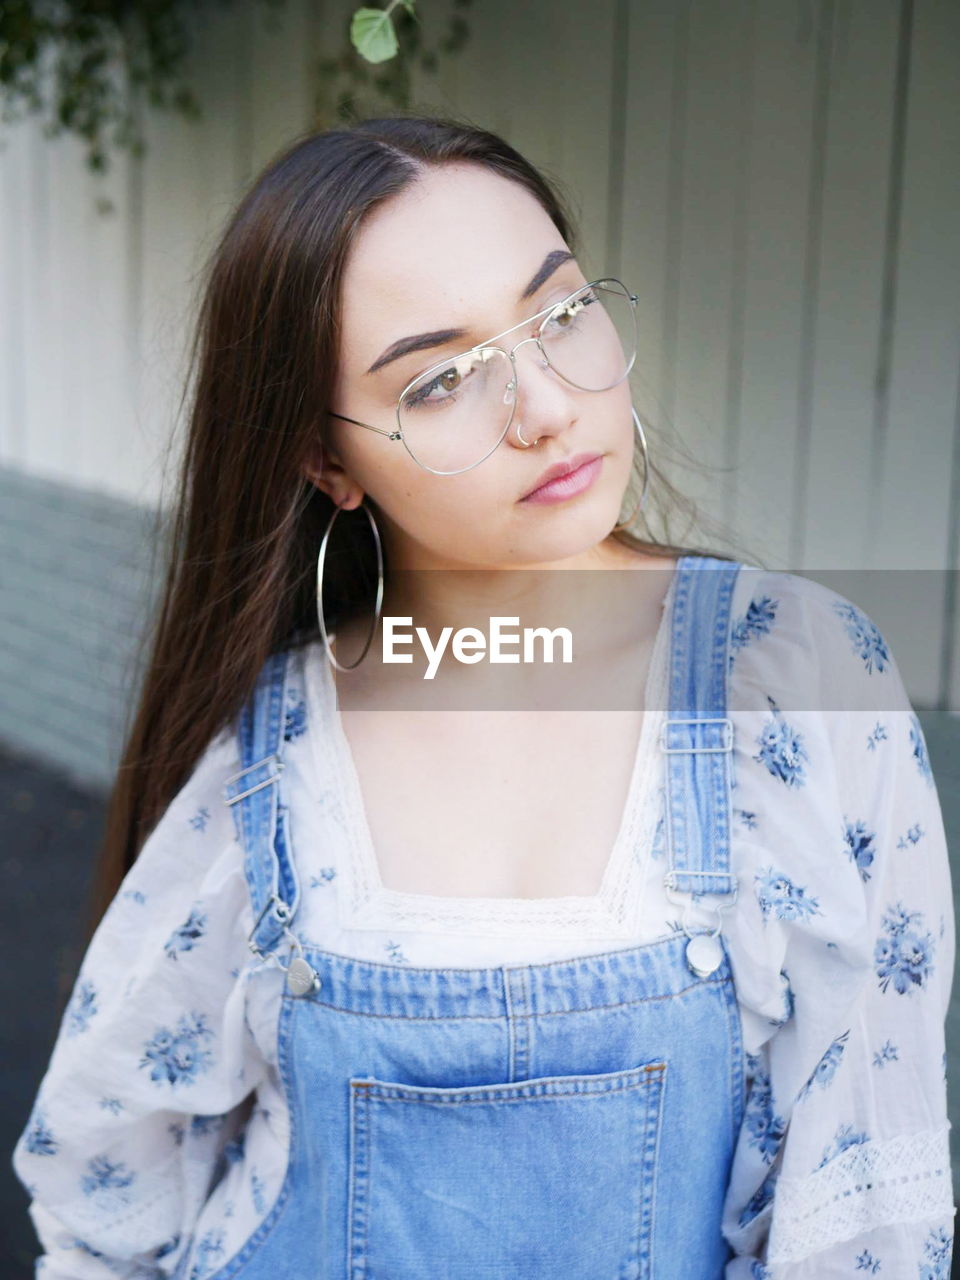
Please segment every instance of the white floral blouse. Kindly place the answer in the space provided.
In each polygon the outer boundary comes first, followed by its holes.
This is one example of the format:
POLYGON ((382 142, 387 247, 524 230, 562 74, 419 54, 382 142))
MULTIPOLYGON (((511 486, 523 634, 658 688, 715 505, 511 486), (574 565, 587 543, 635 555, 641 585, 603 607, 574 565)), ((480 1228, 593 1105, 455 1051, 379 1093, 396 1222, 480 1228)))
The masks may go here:
MULTIPOLYGON (((728 711, 734 724, 731 856, 740 894, 723 916, 747 1054, 748 1097, 727 1191, 723 1229, 733 1249, 725 1280, 827 1280, 862 1273, 898 1280, 948 1280, 954 1209, 949 1158, 944 1023, 951 990, 955 942, 951 880, 941 810, 923 735, 888 644, 867 615, 843 596, 798 575, 748 567, 738 575, 734 600, 728 711)), ((13 1165, 32 1198, 30 1213, 44 1250, 36 1271, 48 1280, 210 1275, 227 1261, 268 1212, 285 1177, 289 1125, 274 1043, 283 972, 253 956, 245 943, 253 924, 240 847, 221 788, 240 763, 227 731, 215 738, 145 844, 88 948, 13 1165)), ((666 708, 670 586, 651 664, 644 722, 619 831, 596 896, 537 899, 459 898, 402 893, 383 886, 328 664, 319 643, 295 654, 286 707, 284 794, 304 898, 294 926, 315 947, 382 963, 471 966, 550 961, 655 940, 681 928, 679 905, 664 895, 663 773, 656 737, 666 708)))

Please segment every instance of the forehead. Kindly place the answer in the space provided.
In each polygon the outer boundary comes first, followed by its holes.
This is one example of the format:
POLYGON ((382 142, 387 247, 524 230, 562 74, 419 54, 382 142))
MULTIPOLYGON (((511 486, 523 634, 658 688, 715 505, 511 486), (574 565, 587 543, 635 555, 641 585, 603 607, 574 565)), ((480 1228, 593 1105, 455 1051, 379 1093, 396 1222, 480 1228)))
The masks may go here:
POLYGON ((515 182, 478 165, 458 163, 433 168, 397 196, 375 209, 364 223, 353 244, 345 268, 343 299, 343 329, 377 329, 375 341, 445 324, 502 316, 550 249, 567 247, 559 232, 538 199, 515 182))

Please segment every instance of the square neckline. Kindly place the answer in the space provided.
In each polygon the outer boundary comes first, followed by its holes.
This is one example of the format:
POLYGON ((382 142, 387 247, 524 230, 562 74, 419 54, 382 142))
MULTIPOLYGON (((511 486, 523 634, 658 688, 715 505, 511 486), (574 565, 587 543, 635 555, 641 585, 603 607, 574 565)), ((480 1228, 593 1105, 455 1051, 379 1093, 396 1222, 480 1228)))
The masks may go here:
POLYGON ((331 774, 341 811, 350 861, 338 896, 340 923, 346 927, 488 932, 511 935, 534 928, 539 933, 563 937, 571 929, 604 937, 630 937, 642 910, 642 880, 652 844, 655 818, 653 795, 661 760, 655 748, 665 711, 669 679, 668 660, 674 597, 685 557, 677 557, 663 600, 644 689, 644 713, 617 833, 607 857, 598 890, 594 894, 521 897, 437 895, 391 889, 383 884, 355 759, 344 728, 332 671, 320 640, 310 646, 318 661, 305 663, 305 682, 312 705, 321 714, 309 717, 312 764, 310 790, 317 804, 323 803, 321 780, 331 774))

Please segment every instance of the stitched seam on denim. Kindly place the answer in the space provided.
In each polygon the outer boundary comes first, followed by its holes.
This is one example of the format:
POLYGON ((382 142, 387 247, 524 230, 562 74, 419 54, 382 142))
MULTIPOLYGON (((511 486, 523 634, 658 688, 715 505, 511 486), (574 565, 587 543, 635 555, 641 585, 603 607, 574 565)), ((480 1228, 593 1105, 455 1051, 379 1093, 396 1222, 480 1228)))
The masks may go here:
POLYGON ((373 1097, 368 1101, 370 1106, 386 1106, 390 1104, 447 1108, 503 1106, 568 1103, 573 1103, 585 1098, 595 1101, 622 1098, 635 1090, 644 1088, 643 1083, 626 1089, 615 1091, 600 1091, 588 1093, 548 1095, 531 1095, 518 1098, 483 1098, 475 1100, 445 1099, 424 1099, 404 1098, 400 1099, 373 1097))
POLYGON ((654 1247, 658 1182, 657 1174, 660 1164, 660 1150, 663 1122, 666 1083, 669 1074, 666 1062, 663 1071, 659 1074, 654 1082, 656 1093, 648 1096, 648 1106, 655 1107, 653 1119, 655 1128, 649 1189, 649 1210, 645 1214, 645 1232, 641 1242, 645 1245, 638 1274, 642 1280, 651 1280, 654 1247))
POLYGON ((348 1276, 363 1278, 367 1271, 372 1143, 370 1139, 370 1101, 365 1088, 358 1088, 351 1082, 349 1093, 350 1125, 348 1230, 348 1276), (362 1169, 358 1174, 358 1161, 362 1145, 362 1169))
MULTIPOLYGON (((287 1163, 283 1180, 272 1205, 265 1216, 241 1244, 239 1250, 216 1271, 203 1280, 232 1280, 256 1255, 260 1247, 264 1244, 279 1220, 283 1209, 290 1200, 295 1141, 298 1136, 292 1073, 289 1069, 289 1050, 292 1036, 289 1025, 295 1016, 296 1010, 287 1015, 281 1001, 277 1018, 278 1062, 288 1110, 288 1134, 287 1163), (281 1031, 280 1025, 287 1018, 281 1031)), ((193 1247, 193 1241, 184 1257, 188 1257, 193 1247)))
MULTIPOLYGON (((352 1009, 328 1003, 310 996, 294 996, 287 992, 282 992, 281 1000, 294 1000, 303 1005, 317 1005, 325 1009, 346 1015, 414 1022, 475 1021, 505 1021, 506 1014, 476 1014, 414 1015, 382 1013, 361 1009, 352 1009)), ((721 976, 698 980, 675 992, 643 997, 634 1000, 608 1004, 593 1005, 582 1008, 540 1011, 531 1016, 538 1018, 569 1017, 600 1010, 628 1009, 635 1006, 663 1000, 675 999, 691 990, 712 986, 725 982, 732 983, 732 978, 718 970, 721 976)))
POLYGON ((590 1078, 578 1073, 571 1076, 554 1075, 485 1086, 469 1086, 467 1090, 434 1088, 417 1090, 403 1085, 373 1079, 362 1085, 362 1093, 373 1102, 386 1104, 391 1102, 447 1106, 465 1105, 487 1105, 491 1103, 569 1100, 604 1096, 615 1097, 648 1087, 654 1081, 661 1078, 666 1068, 666 1062, 654 1062, 616 1073, 613 1080, 590 1086, 590 1078), (585 1081, 582 1088, 563 1087, 565 1081, 585 1081), (560 1087, 544 1092, 543 1085, 556 1082, 560 1087), (636 1079, 628 1084, 622 1078, 635 1075, 636 1079), (516 1096, 511 1096, 510 1091, 515 1091, 516 1096))
MULTIPOLYGON (((730 1062, 731 1063, 729 1096, 731 1104, 731 1141, 735 1144, 740 1131, 745 1109, 745 1056, 743 1036, 742 1015, 734 984, 732 980, 723 994, 728 1017, 730 1062)), ((721 944, 726 951, 726 945, 723 941, 721 944)))

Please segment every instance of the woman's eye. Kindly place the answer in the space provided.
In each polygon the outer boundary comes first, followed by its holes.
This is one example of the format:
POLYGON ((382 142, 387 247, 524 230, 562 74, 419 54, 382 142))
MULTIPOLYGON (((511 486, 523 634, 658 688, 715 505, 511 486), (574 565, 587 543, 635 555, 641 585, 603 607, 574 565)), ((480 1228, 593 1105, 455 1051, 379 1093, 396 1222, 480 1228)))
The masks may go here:
POLYGON ((593 295, 584 295, 569 302, 557 308, 557 310, 547 317, 548 325, 559 330, 572 329, 590 304, 597 300, 593 295))
POLYGON ((436 402, 444 398, 442 394, 438 396, 435 392, 450 393, 457 391, 463 380, 461 372, 456 366, 452 366, 436 375, 428 382, 416 387, 407 395, 406 402, 409 408, 425 403, 436 402))

